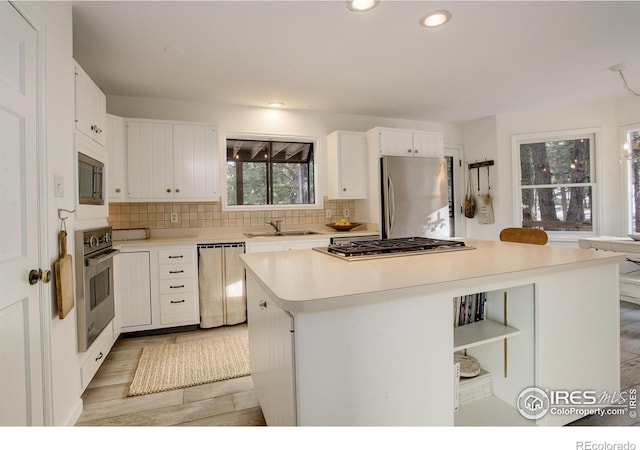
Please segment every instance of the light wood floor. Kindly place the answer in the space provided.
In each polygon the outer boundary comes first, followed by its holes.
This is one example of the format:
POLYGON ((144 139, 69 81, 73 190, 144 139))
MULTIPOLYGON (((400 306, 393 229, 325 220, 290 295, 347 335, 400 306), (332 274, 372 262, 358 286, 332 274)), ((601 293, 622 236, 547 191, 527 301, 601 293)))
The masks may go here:
POLYGON ((265 421, 254 391, 254 387, 250 376, 142 396, 127 397, 129 386, 132 381, 142 348, 146 346, 167 344, 237 333, 247 333, 247 324, 212 329, 151 336, 127 338, 118 340, 83 395, 84 408, 82 414, 77 422, 76 426, 246 426, 265 425, 265 421))
MULTIPOLYGON (((265 421, 256 397, 250 376, 160 393, 131 397, 127 397, 128 388, 133 378, 139 356, 144 346, 181 342, 226 334, 248 332, 245 324, 230 327, 162 335, 121 339, 117 342, 83 395, 84 410, 77 423, 78 426, 246 426, 265 425, 265 421)), ((621 337, 621 388, 626 391, 633 386, 640 391, 640 306, 633 303, 621 302, 620 313, 621 337)), ((640 418, 632 419, 626 416, 589 416, 574 422, 572 426, 617 426, 640 425, 640 418)))

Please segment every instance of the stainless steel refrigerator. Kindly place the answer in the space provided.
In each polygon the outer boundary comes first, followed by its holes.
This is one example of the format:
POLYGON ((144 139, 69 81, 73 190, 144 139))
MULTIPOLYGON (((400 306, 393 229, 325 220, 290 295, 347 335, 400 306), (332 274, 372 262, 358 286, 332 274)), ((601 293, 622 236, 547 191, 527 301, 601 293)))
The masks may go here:
POLYGON ((446 159, 391 156, 383 156, 381 160, 381 230, 382 238, 415 237, 429 237, 443 239, 450 239, 449 202, 446 159))

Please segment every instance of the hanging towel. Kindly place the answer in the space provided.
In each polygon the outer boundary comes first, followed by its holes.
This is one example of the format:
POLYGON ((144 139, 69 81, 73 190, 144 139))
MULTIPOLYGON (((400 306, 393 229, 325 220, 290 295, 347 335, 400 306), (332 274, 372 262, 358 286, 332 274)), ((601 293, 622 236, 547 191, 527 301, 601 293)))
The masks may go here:
POLYGON ((224 247, 225 287, 224 297, 225 299, 225 324, 232 325, 242 323, 246 321, 247 313, 245 286, 245 271, 240 261, 240 255, 244 253, 244 248, 240 247, 224 247))
POLYGON ((200 316, 200 328, 210 328, 224 325, 223 284, 223 248, 204 248, 199 250, 199 294, 200 316))
POLYGON ((245 281, 245 272, 239 257, 244 251, 244 247, 216 247, 212 248, 201 248, 199 252, 199 284, 200 328, 210 328, 225 325, 233 325, 245 322, 247 317, 245 281))

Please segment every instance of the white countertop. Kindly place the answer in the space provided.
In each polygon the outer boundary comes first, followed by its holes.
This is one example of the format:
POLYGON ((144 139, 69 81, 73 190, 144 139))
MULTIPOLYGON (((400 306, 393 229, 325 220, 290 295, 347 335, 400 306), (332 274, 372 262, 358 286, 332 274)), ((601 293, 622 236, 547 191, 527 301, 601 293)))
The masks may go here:
POLYGON ((453 288, 465 281, 476 282, 481 279, 486 282, 489 278, 512 274, 523 276, 533 276, 595 265, 619 263, 625 261, 625 255, 620 253, 514 243, 465 239, 465 244, 476 248, 472 250, 405 256, 348 262, 313 250, 295 250, 284 252, 252 253, 242 255, 241 259, 248 272, 256 277, 274 296, 273 300, 283 309, 292 312, 314 311, 350 305, 349 300, 341 297, 360 296, 353 304, 359 304, 363 301, 360 295, 414 287, 426 287, 435 291, 445 288, 453 288))
POLYGON ((580 248, 585 249, 607 250, 611 251, 622 252, 629 254, 640 254, 640 241, 636 241, 628 237, 602 236, 579 239, 578 243, 580 248))
POLYGON ((243 230, 234 228, 224 229, 190 229, 186 230, 170 229, 163 232, 152 233, 151 237, 147 239, 114 241, 114 247, 121 249, 127 249, 164 246, 207 244, 245 242, 251 241, 258 242, 272 242, 310 239, 322 237, 336 237, 357 236, 378 235, 377 231, 367 229, 366 224, 350 231, 338 232, 325 226, 311 225, 296 225, 298 226, 283 227, 283 231, 298 230, 313 230, 314 234, 294 236, 282 236, 251 238, 244 235, 245 232, 272 231, 272 228, 264 227, 243 230))

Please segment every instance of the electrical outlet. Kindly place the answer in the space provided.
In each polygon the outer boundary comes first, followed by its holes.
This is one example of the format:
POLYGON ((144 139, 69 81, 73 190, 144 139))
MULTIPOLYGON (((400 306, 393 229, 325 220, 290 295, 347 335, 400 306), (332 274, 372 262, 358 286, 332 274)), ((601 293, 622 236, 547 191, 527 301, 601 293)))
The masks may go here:
POLYGON ((328 209, 326 210, 325 211, 325 218, 327 219, 331 219, 332 217, 332 211, 328 209))
POLYGON ((350 216, 350 212, 349 208, 344 208, 343 212, 343 216, 346 218, 350 216))
POLYGON ((170 218, 171 223, 177 223, 178 221, 178 213, 176 212, 172 212, 170 218))

